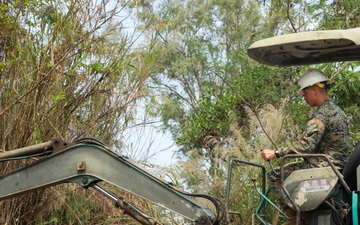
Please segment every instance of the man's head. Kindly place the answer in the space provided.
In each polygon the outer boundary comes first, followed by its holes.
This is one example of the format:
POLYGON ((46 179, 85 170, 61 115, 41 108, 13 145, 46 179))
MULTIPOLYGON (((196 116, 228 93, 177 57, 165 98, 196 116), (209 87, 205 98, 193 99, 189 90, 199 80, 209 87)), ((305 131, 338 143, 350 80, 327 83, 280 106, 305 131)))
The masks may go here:
POLYGON ((327 89, 329 88, 329 80, 323 72, 319 70, 315 69, 311 69, 307 71, 306 71, 302 77, 299 82, 301 87, 299 93, 299 94, 304 96, 304 100, 311 106, 320 106, 324 100, 328 99, 327 89))

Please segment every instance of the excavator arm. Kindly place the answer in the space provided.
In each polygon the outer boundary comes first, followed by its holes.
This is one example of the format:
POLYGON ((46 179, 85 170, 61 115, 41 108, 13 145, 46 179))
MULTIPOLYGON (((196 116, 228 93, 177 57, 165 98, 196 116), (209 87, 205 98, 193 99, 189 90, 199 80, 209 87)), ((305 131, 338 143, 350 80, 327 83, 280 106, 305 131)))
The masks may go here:
POLYGON ((116 202, 116 206, 122 208, 124 211, 142 224, 157 224, 131 204, 122 199, 118 198, 98 185, 98 182, 103 181, 114 185, 128 192, 135 194, 156 204, 166 209, 168 209, 197 224, 211 225, 218 224, 221 219, 222 209, 221 203, 218 200, 206 195, 200 195, 196 196, 206 198, 212 202, 217 210, 217 215, 214 215, 211 211, 190 198, 188 194, 175 188, 175 187, 167 182, 160 179, 127 158, 116 154, 108 149, 105 145, 94 139, 84 139, 73 143, 68 143, 60 140, 56 140, 42 144, 28 147, 3 153, 0 153, 0 161, 15 159, 30 154, 49 154, 49 156, 24 167, 11 172, 0 177, 0 201, 4 199, 13 197, 28 192, 56 185, 62 183, 75 183, 85 188, 91 187, 101 192, 112 199, 116 202))

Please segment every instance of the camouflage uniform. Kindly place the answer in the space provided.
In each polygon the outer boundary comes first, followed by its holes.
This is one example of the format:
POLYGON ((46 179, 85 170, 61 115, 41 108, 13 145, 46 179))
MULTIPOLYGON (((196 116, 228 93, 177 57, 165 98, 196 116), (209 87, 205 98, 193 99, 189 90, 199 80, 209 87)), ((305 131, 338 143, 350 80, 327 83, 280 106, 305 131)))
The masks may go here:
MULTIPOLYGON (((348 159, 348 150, 350 146, 350 142, 347 119, 345 114, 339 107, 327 99, 314 113, 308 121, 304 132, 297 142, 290 147, 283 148, 279 149, 279 155, 283 156, 287 154, 326 154, 334 164, 338 170, 342 171, 348 159)), ((285 178, 293 171, 295 170, 328 166, 328 164, 324 158, 310 158, 300 162, 296 162, 287 164, 284 166, 285 178)), ((280 176, 278 172, 270 171, 268 175, 269 181, 269 185, 279 202, 282 208, 286 209, 289 207, 285 204, 281 194, 280 176)))

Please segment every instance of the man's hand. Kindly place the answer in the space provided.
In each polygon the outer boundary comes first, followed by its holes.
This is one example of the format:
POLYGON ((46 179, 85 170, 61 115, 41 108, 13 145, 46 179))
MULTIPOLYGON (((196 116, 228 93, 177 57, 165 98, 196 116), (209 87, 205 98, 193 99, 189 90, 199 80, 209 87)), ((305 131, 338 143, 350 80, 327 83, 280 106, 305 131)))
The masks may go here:
POLYGON ((261 151, 261 155, 264 160, 268 161, 272 159, 276 158, 275 151, 275 150, 268 149, 264 149, 261 151))

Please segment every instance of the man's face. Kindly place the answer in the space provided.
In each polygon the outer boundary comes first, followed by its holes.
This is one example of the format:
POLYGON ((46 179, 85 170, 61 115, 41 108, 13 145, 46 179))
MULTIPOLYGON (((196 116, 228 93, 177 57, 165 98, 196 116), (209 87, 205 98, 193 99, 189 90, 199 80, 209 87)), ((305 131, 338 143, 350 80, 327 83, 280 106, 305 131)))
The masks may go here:
POLYGON ((309 86, 311 87, 308 87, 304 89, 303 90, 304 95, 303 93, 304 100, 312 107, 315 106, 315 91, 313 86, 309 86))

